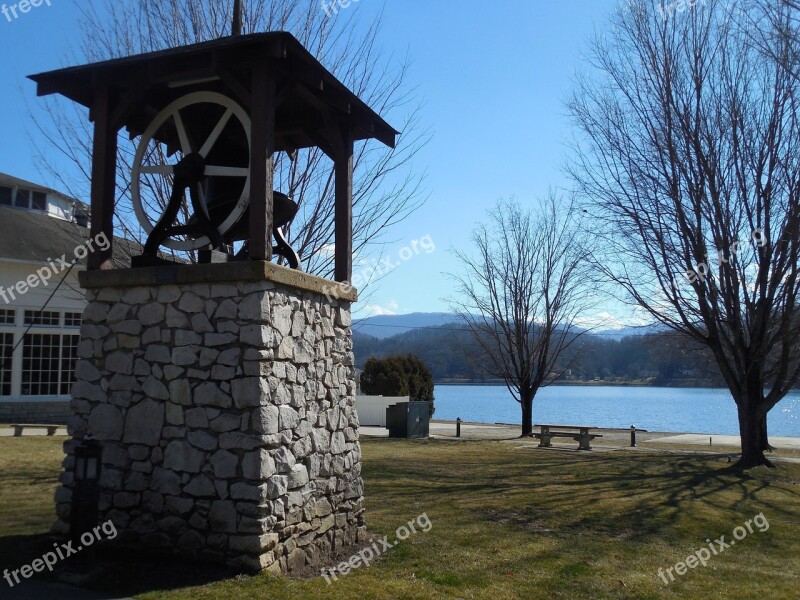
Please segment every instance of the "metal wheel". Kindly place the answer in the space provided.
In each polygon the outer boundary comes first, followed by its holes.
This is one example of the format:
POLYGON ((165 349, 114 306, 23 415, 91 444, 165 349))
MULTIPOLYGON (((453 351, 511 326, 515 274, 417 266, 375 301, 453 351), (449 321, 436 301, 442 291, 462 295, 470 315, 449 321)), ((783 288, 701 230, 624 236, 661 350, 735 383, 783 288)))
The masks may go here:
MULTIPOLYGON (((151 215, 145 206, 141 191, 142 176, 160 176, 171 178, 174 168, 174 164, 147 164, 154 145, 160 144, 155 138, 160 129, 171 120, 177 133, 182 155, 186 156, 195 152, 207 159, 224 132, 237 134, 232 117, 237 119, 246 139, 247 157, 235 157, 236 165, 205 165, 204 177, 241 178, 244 182, 241 194, 227 217, 218 226, 219 233, 223 235, 239 221, 249 204, 250 161, 249 151, 251 134, 250 118, 241 106, 227 96, 214 92, 195 92, 179 98, 161 111, 142 134, 133 162, 131 185, 132 201, 137 220, 149 235, 160 215, 151 215), (192 139, 181 112, 201 104, 219 105, 225 110, 202 145, 192 139)), ((207 235, 193 239, 182 239, 168 238, 162 245, 177 251, 188 251, 201 248, 211 243, 207 235)), ((191 191, 197 194, 206 217, 208 217, 208 207, 202 185, 198 185, 191 191)))

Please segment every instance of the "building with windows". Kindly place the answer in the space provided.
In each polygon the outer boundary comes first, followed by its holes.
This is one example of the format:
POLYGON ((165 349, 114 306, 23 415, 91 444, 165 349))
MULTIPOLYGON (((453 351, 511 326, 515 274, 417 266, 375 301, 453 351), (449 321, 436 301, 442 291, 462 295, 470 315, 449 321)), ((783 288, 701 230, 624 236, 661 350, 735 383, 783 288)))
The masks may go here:
POLYGON ((53 190, 0 173, 0 422, 64 423, 69 415, 69 400, 85 300, 76 274, 85 267, 85 248, 89 239, 89 212, 84 203, 53 190))

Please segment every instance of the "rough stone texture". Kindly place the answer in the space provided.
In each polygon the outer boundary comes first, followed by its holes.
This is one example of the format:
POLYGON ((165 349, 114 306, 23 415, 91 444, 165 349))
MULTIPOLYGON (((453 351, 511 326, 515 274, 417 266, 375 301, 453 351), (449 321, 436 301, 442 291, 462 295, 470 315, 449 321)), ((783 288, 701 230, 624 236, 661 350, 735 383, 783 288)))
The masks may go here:
MULTIPOLYGON (((89 288, 69 428, 74 437, 92 432, 103 445, 101 518, 115 521, 120 543, 222 562, 250 571, 266 570, 287 572, 324 561, 338 548, 364 539, 365 531, 358 422, 354 406, 355 389, 349 303, 328 299, 319 293, 269 281, 89 288)), ((65 471, 56 498, 59 520, 54 530, 64 532, 69 522, 74 441, 65 442, 65 471)))

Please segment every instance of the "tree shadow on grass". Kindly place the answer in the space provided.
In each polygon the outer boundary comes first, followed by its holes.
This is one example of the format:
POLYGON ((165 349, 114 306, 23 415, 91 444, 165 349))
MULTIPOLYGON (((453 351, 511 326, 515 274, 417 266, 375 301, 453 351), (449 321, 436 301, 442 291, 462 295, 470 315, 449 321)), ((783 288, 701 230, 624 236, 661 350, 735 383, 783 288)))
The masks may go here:
POLYGON ((663 534, 679 523, 683 512, 697 507, 724 523, 735 512, 748 511, 755 515, 762 507, 790 517, 795 513, 780 502, 771 500, 773 493, 779 491, 782 498, 799 496, 795 483, 776 480, 775 472, 742 472, 726 462, 727 456, 663 456, 656 454, 573 454, 536 452, 514 455, 504 452, 493 460, 489 449, 484 456, 470 454, 441 456, 427 450, 423 461, 400 460, 396 457, 369 462, 364 472, 368 493, 391 487, 390 494, 403 504, 415 499, 421 504, 444 505, 459 507, 471 518, 507 525, 515 529, 594 532, 612 538, 620 536, 633 540, 663 534), (399 488, 393 483, 398 481, 405 483, 399 488))

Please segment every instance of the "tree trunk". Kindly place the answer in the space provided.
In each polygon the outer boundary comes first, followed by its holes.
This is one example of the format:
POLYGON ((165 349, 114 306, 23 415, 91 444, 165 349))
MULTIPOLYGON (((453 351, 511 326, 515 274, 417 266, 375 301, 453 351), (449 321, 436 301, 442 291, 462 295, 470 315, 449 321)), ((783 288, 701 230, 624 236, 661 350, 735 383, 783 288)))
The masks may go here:
POLYGON ((771 453, 776 449, 770 445, 768 439, 767 414, 761 419, 761 444, 762 450, 767 451, 771 453))
POLYGON ((737 464, 739 468, 747 469, 759 466, 775 467, 764 455, 764 447, 765 439, 763 435, 764 419, 758 415, 753 402, 745 401, 737 404, 742 452, 741 457, 737 464))
POLYGON ((531 437, 533 430, 532 407, 534 395, 531 391, 520 392, 520 400, 522 411, 522 437, 531 437))

